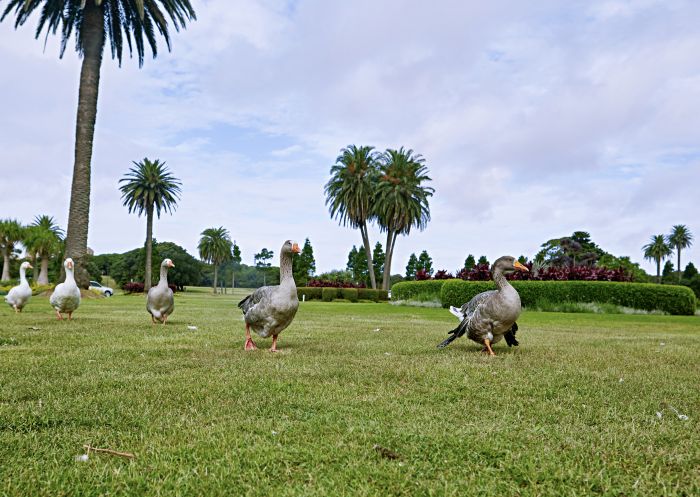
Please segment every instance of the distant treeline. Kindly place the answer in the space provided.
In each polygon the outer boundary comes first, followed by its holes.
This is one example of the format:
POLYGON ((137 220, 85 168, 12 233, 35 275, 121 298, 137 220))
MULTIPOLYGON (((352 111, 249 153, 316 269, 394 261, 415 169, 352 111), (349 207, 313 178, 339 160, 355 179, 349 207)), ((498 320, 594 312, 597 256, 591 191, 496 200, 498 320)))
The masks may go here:
MULTIPOLYGON (((154 284, 157 283, 160 265, 163 259, 170 258, 176 266, 168 272, 168 281, 176 286, 179 290, 183 290, 186 286, 212 286, 214 270, 212 265, 204 263, 197 259, 180 246, 171 242, 161 242, 153 241, 153 266, 154 284)), ((103 254, 92 256, 88 267, 92 279, 100 281, 103 275, 111 276, 121 286, 130 282, 143 282, 145 269, 145 248, 141 247, 121 254, 103 254)), ((235 287, 256 288, 260 286, 279 283, 279 267, 272 267, 260 268, 230 261, 219 266, 219 285, 230 288, 235 280, 235 287)))

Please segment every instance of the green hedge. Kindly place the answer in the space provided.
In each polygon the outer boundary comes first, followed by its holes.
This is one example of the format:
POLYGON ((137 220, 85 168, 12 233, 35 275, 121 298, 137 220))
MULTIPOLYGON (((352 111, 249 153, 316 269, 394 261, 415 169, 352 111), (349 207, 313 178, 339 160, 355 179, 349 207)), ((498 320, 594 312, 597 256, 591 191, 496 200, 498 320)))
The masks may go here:
POLYGON ((322 287, 297 287, 298 300, 302 301, 305 294, 305 300, 322 300, 322 287))
POLYGON ((440 298, 442 287, 446 280, 425 280, 421 281, 405 281, 394 284, 391 289, 392 295, 392 300, 410 300, 418 295, 429 296, 433 296, 436 298, 440 298))
MULTIPOLYGON (((694 315, 696 306, 695 296, 690 288, 673 285, 663 285, 644 283, 632 283, 589 281, 511 281, 512 285, 518 292, 524 306, 534 306, 538 300, 546 300, 553 303, 570 302, 587 302, 608 303, 643 310, 660 310, 677 315, 694 315)), ((444 307, 462 305, 478 293, 496 288, 493 282, 467 281, 455 279, 445 281, 440 294, 441 301, 444 307)))
POLYGON ((379 302, 388 300, 388 292, 384 290, 378 290, 363 288, 342 288, 328 287, 324 288, 318 287, 297 287, 297 294, 300 301, 306 296, 306 300, 323 300, 329 302, 335 299, 344 299, 354 303, 360 300, 379 302))
POLYGON ((330 287, 323 287, 322 290, 322 300, 325 302, 330 302, 335 299, 340 297, 340 288, 330 287))

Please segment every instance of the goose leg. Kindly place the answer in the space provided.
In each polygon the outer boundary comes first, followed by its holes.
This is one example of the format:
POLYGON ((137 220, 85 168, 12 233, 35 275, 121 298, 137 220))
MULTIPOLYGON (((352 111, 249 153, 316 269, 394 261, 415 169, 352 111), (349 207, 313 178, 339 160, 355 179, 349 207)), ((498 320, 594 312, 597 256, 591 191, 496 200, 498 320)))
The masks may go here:
POLYGON ((18 308, 16 304, 13 304, 13 307, 15 311, 15 313, 18 313, 19 312, 18 308))
POLYGON ((62 320, 63 320, 63 318, 61 314, 58 310, 56 310, 57 318, 57 319, 62 320))
POLYGON ((486 350, 483 351, 489 354, 487 355, 494 356, 495 356, 495 354, 492 349, 491 346, 491 341, 487 338, 485 339, 484 340, 484 345, 486 350))
POLYGON ((270 352, 277 352, 277 343, 278 335, 273 335, 272 345, 270 349, 270 352))
POLYGON ((68 315, 68 319, 69 321, 72 320, 72 312, 69 312, 68 315))
POLYGON ((163 315, 163 319, 162 322, 163 326, 165 326, 168 316, 169 315, 163 315))
POLYGON ((252 351, 257 349, 257 348, 251 337, 250 331, 250 327, 248 323, 246 323, 246 340, 244 348, 247 351, 252 351))
POLYGON ((157 323, 156 322, 156 321, 153 315, 151 313, 152 325, 157 323))

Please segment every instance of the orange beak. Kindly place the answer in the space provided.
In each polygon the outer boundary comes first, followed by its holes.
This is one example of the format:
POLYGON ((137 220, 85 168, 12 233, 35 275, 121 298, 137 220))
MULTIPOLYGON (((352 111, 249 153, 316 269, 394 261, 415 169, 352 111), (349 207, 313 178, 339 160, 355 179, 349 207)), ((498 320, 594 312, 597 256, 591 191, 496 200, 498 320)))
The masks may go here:
POLYGON ((514 267, 519 270, 522 271, 529 272, 529 269, 518 261, 517 260, 514 264, 514 267))
POLYGON ((175 267, 174 263, 171 261, 170 262, 168 266, 171 267, 175 267))
POLYGON ((67 266, 69 269, 73 269, 73 263, 71 262, 70 261, 67 265, 67 266))
POLYGON ((29 269, 33 269, 33 267, 30 263, 27 267, 29 269))
POLYGON ((295 253, 299 254, 301 251, 301 250, 296 242, 292 246, 292 252, 295 253))

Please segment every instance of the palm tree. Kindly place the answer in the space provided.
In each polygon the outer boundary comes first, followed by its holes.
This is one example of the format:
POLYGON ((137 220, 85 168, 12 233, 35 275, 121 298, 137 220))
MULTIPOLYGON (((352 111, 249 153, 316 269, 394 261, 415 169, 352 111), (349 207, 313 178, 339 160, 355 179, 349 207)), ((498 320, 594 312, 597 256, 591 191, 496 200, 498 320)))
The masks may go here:
POLYGON ((45 285, 49 284, 48 273, 49 260, 61 251, 63 236, 63 231, 55 222, 53 217, 45 215, 35 217, 34 223, 27 228, 24 243, 27 249, 27 252, 32 254, 37 259, 41 259, 41 268, 36 283, 45 285))
POLYGON ((690 247, 692 244, 693 236, 689 229, 684 225, 673 225, 671 234, 667 238, 668 245, 676 250, 677 256, 678 281, 680 284, 682 275, 681 266, 681 250, 690 247))
POLYGON ((140 217, 145 211, 147 220, 146 237, 146 262, 144 280, 144 291, 148 292, 151 286, 152 256, 152 230, 154 209, 159 219, 162 210, 171 213, 175 210, 179 198, 181 182, 171 174, 165 166, 165 162, 161 163, 157 158, 154 162, 145 157, 141 162, 133 162, 135 167, 130 168, 128 173, 118 183, 125 183, 119 188, 122 193, 123 205, 128 208, 129 213, 136 212, 140 217))
POLYGON ((672 249, 666 242, 664 235, 655 235, 651 237, 650 243, 642 247, 644 251, 644 258, 650 260, 655 260, 657 267, 657 283, 661 283, 661 261, 672 255, 672 249))
POLYGON ((0 280, 10 280, 10 258, 15 249, 15 245, 23 239, 24 232, 24 228, 17 220, 9 219, 0 220, 0 251, 2 251, 3 261, 3 268, 0 280))
POLYGON ((331 178, 325 186, 326 201, 332 218, 338 218, 341 225, 349 224, 351 228, 360 230, 367 259, 368 269, 372 288, 376 288, 376 281, 374 273, 370 243, 367 228, 367 223, 372 217, 371 207, 374 199, 377 170, 377 156, 372 146, 360 146, 351 145, 342 149, 340 154, 336 159, 336 164, 331 167, 331 178))
POLYGON ((176 30, 186 27, 186 21, 197 19, 189 0, 9 0, 7 6, 0 17, 1 22, 14 10, 16 28, 24 24, 35 10, 40 9, 39 21, 34 35, 38 38, 45 29, 47 35, 60 31, 61 43, 60 58, 64 53, 74 32, 76 52, 83 58, 80 76, 76 128, 74 164, 66 242, 66 254, 74 259, 76 266, 75 277, 79 286, 87 288, 89 284, 86 263, 89 216, 91 164, 101 65, 105 42, 109 40, 112 58, 116 58, 121 66, 124 40, 130 55, 134 50, 138 56, 139 66, 143 66, 145 43, 149 45, 154 57, 157 55, 156 32, 162 34, 169 51, 171 47, 167 17, 171 20, 176 30))
POLYGON ((218 266, 232 258, 232 242, 228 230, 223 227, 217 228, 209 228, 204 230, 201 234, 198 246, 200 257, 204 261, 214 265, 214 272, 213 293, 217 292, 218 266))
POLYGON ((413 226, 423 231, 430 219, 430 213, 428 199, 434 194, 434 188, 422 185, 431 179, 427 174, 428 170, 424 163, 424 157, 402 147, 398 150, 388 149, 380 158, 379 174, 376 201, 374 205, 374 211, 381 229, 387 233, 386 249, 386 258, 384 263, 383 288, 388 291, 390 285, 391 265, 396 239, 399 234, 408 235, 413 226))

